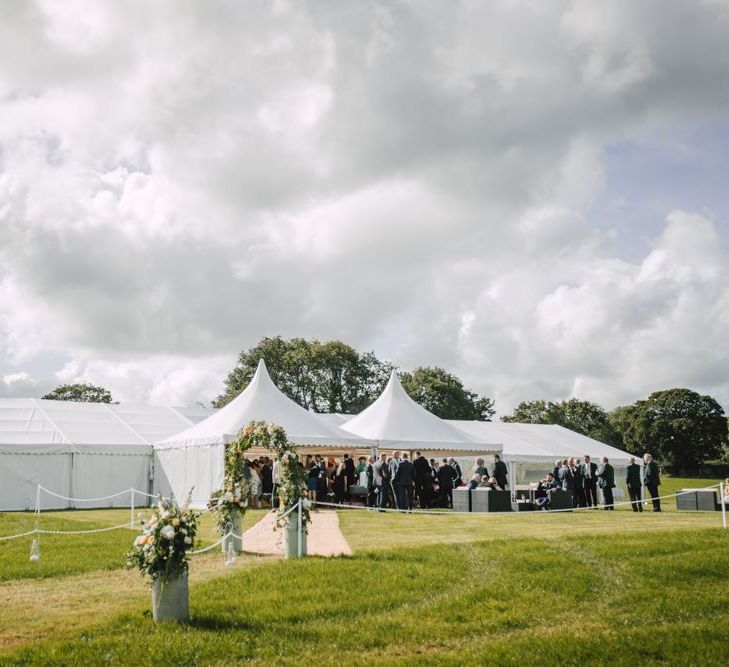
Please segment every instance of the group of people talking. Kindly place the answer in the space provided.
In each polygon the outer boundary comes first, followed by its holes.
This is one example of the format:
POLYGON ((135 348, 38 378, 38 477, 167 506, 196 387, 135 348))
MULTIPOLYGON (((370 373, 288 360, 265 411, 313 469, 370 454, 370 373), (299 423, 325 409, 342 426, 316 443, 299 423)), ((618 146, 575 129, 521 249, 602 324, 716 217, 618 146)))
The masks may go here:
MULTIPOLYGON (((598 506, 598 488, 601 490, 604 510, 614 510, 615 472, 607 457, 601 457, 599 465, 591 461, 590 455, 585 455, 581 461, 574 457, 556 461, 554 469, 538 484, 535 494, 535 501, 539 509, 550 510, 553 495, 558 489, 571 494, 573 508, 598 506)), ((651 497, 654 512, 661 512, 658 488, 660 484, 660 471, 651 454, 645 454, 643 471, 632 456, 629 460, 625 479, 633 512, 643 512, 642 488, 645 486, 651 497)))

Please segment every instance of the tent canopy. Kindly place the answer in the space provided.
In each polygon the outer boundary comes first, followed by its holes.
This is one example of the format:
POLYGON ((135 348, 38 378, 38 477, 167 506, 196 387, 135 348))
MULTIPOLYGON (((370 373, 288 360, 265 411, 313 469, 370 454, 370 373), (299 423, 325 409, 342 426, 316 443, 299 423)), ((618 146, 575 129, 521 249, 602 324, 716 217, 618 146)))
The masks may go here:
POLYGON ((155 440, 167 436, 191 425, 211 412, 204 408, 174 408, 158 406, 127 404, 123 405, 49 400, 29 398, 0 398, 0 453, 39 454, 118 454, 151 453, 151 446, 155 440))
POLYGON ((516 462, 542 464, 553 464, 555 460, 567 457, 581 457, 588 454, 595 462, 604 455, 612 464, 627 465, 630 454, 601 442, 557 425, 508 423, 456 420, 447 421, 462 432, 477 438, 492 439, 503 443, 503 458, 516 462))
POLYGON ((403 388, 394 370, 387 385, 378 399, 362 412, 342 424, 341 428, 356 435, 376 441, 379 447, 457 453, 492 453, 501 451, 500 440, 473 436, 457 429, 428 411, 410 398, 403 388))
POLYGON ((349 447, 369 449, 373 443, 321 420, 313 413, 306 410, 285 395, 275 386, 268 373, 265 363, 262 358, 253 377, 244 391, 227 405, 199 423, 156 444, 155 449, 162 450, 177 447, 203 446, 226 442, 233 438, 251 421, 269 421, 284 428, 291 444, 331 450, 334 446, 339 449, 349 447))

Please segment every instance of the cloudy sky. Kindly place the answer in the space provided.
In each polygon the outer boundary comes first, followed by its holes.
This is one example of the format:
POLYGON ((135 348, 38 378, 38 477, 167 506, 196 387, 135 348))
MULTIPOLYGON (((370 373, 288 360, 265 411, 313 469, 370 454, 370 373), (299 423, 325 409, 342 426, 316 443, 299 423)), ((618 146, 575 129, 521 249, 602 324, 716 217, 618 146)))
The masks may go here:
POLYGON ((439 364, 461 376, 471 388, 494 397, 501 413, 522 399, 578 397, 613 407, 670 386, 689 386, 729 403, 729 6, 727 0, 578 2, 273 1, 227 2, 7 2, 0 5, 0 396, 38 396, 60 382, 89 381, 109 387, 117 399, 181 405, 214 398, 239 351, 267 335, 338 338, 404 367, 439 364))

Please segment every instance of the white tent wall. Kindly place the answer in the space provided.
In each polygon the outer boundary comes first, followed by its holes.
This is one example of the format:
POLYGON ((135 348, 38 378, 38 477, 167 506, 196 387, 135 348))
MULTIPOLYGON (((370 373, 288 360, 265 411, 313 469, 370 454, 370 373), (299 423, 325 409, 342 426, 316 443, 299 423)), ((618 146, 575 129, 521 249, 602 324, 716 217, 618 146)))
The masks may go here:
POLYGON ((180 502, 184 502, 192 491, 190 502, 191 507, 200 509, 206 507, 211 491, 222 486, 224 469, 224 446, 222 441, 211 445, 185 446, 154 450, 155 474, 154 486, 155 492, 167 496, 173 496, 180 502))
MULTIPOLYGON (((0 456, 0 510, 5 511, 35 509, 37 489, 38 485, 56 489, 59 494, 68 496, 71 467, 71 454, 65 453, 36 455, 19 452, 1 451, 0 456), (59 480, 63 480, 65 486, 59 485, 59 480)), ((43 509, 61 509, 69 506, 65 500, 44 494, 41 499, 43 509)))
MULTIPOLYGON (((152 459, 151 448, 145 453, 124 455, 84 454, 75 454, 72 458, 70 493, 66 494, 70 497, 82 499, 87 498, 100 498, 127 488, 149 493, 152 459)), ((67 505, 79 509, 97 507, 130 507, 132 503, 132 492, 126 492, 104 500, 79 501, 70 501, 67 505)), ((149 504, 149 497, 135 492, 133 500, 134 506, 143 506, 149 504)), ((41 497, 44 502, 47 494, 43 493, 41 497)))
MULTIPOLYGON (((151 487, 153 459, 152 440, 184 430, 214 411, 202 408, 178 409, 163 406, 95 404, 15 398, 0 400, 0 511, 35 509, 38 484, 61 496, 76 498, 98 498, 133 488, 149 493, 151 487)), ((41 509, 101 507, 128 507, 131 501, 130 493, 96 501, 69 501, 41 491, 41 509)), ((140 506, 150 499, 135 493, 134 504, 140 506)))

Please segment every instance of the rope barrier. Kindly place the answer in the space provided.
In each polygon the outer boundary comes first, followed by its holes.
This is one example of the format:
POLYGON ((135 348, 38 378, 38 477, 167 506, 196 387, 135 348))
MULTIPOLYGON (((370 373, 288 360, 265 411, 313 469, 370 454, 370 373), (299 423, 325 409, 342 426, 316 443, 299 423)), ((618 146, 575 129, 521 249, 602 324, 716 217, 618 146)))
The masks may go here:
POLYGON ((105 496, 90 498, 77 498, 65 496, 56 493, 38 484, 39 489, 57 498, 73 502, 94 502, 114 498, 128 493, 137 492, 134 488, 129 488, 119 492, 105 496))

